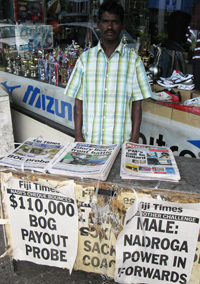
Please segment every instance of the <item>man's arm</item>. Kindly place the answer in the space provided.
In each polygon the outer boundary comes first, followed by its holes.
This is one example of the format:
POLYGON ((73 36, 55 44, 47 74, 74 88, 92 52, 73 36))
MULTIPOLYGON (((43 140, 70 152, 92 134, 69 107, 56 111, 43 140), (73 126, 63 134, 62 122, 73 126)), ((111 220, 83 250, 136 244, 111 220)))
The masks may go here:
POLYGON ((75 100, 75 109, 74 113, 75 127, 75 142, 85 142, 85 140, 82 135, 82 127, 83 117, 82 100, 76 99, 75 100))
POLYGON ((138 143, 139 139, 139 133, 142 116, 142 113, 141 100, 138 101, 133 101, 132 104, 132 135, 130 141, 136 143, 138 143))

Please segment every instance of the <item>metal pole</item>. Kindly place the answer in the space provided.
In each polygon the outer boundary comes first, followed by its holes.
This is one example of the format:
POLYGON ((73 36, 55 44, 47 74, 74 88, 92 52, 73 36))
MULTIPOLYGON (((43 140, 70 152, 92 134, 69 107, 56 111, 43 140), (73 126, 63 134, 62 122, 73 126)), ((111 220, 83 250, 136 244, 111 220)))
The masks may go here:
POLYGON ((43 6, 44 20, 44 24, 47 24, 47 5, 46 0, 43 0, 42 2, 43 6))

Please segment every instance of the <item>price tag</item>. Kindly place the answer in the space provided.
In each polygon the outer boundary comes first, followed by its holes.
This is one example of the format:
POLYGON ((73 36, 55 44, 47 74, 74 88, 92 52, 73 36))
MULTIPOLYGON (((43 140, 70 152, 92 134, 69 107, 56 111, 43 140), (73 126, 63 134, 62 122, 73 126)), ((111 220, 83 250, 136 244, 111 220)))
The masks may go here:
POLYGON ((4 185, 6 196, 6 205, 9 217, 14 257, 15 259, 31 261, 40 264, 60 267, 72 270, 76 256, 78 240, 78 215, 74 192, 74 184, 70 181, 68 185, 55 190, 47 184, 25 181, 12 177, 4 185))

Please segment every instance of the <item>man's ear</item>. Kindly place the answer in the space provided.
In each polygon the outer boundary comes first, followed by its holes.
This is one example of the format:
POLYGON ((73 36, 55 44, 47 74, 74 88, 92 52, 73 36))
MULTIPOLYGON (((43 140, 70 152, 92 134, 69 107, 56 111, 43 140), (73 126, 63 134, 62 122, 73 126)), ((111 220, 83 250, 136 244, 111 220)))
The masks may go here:
POLYGON ((97 28, 99 28, 99 26, 100 20, 98 19, 96 20, 97 28))
POLYGON ((124 30, 126 25, 126 22, 124 20, 122 23, 122 30, 124 30))

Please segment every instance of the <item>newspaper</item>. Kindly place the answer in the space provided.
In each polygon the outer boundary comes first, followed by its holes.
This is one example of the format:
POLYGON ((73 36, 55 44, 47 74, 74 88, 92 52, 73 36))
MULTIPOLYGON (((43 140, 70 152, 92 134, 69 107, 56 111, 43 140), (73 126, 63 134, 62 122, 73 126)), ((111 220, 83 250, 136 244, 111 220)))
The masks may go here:
POLYGON ((106 180, 112 166, 120 149, 120 144, 103 145, 81 142, 76 142, 69 145, 69 146, 55 162, 51 163, 47 166, 47 171, 53 174, 58 174, 63 175, 84 177, 97 179, 106 180))
POLYGON ((180 174, 173 154, 169 147, 161 147, 149 145, 145 145, 128 142, 124 142, 122 146, 122 152, 120 174, 121 178, 126 179, 136 179, 151 180, 176 181, 180 181, 180 174))
POLYGON ((41 172, 45 172, 46 167, 50 161, 53 162, 62 152, 64 150, 69 146, 70 142, 61 142, 44 140, 44 139, 29 138, 24 142, 17 148, 11 153, 4 157, 0 162, 0 166, 4 166, 11 167, 23 170, 33 170, 41 172))

